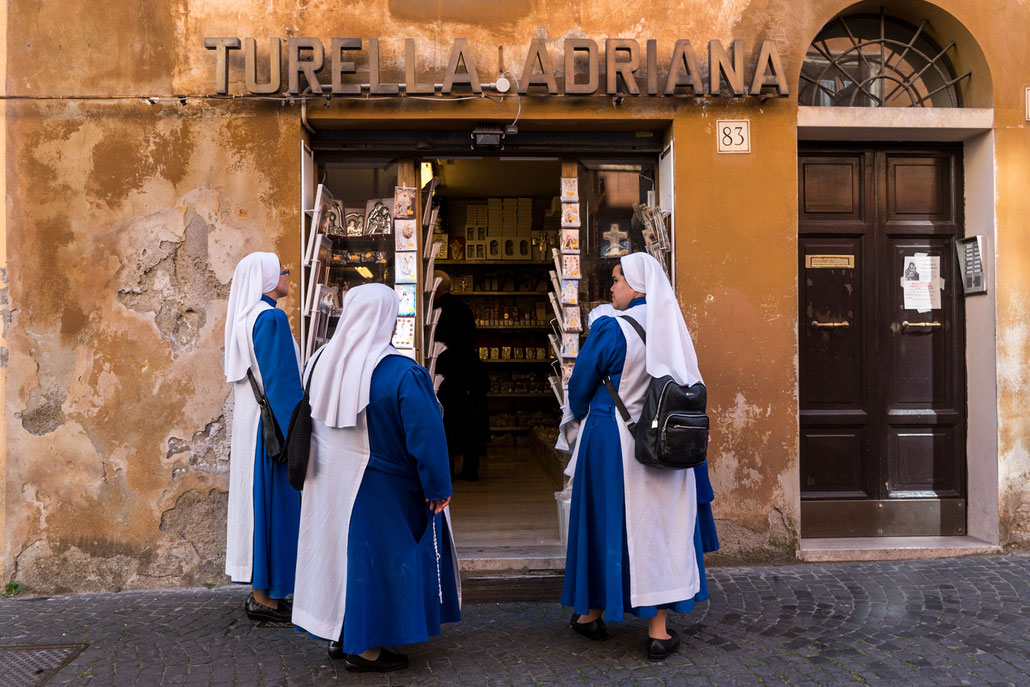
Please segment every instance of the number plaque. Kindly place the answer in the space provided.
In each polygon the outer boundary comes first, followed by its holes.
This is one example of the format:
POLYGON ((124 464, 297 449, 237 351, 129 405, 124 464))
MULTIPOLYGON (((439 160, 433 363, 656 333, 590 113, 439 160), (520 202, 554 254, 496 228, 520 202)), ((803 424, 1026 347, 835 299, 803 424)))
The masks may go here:
POLYGON ((749 120, 719 120, 716 122, 717 148, 719 153, 751 153, 749 120))

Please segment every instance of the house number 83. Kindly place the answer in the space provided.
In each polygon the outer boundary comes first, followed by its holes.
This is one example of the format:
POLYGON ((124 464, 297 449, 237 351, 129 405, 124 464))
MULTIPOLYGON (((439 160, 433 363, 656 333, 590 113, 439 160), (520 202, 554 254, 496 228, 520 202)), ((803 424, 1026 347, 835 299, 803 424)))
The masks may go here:
POLYGON ((750 131, 749 120, 718 120, 717 125, 718 153, 750 153, 750 131))

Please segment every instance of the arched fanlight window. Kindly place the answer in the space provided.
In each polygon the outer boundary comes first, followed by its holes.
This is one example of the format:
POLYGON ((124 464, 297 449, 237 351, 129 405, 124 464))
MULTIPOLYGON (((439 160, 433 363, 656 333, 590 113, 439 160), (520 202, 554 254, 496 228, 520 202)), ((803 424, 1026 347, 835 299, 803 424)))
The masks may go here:
POLYGON ((871 107, 962 107, 957 83, 971 76, 971 71, 957 76, 947 54, 955 45, 954 41, 942 48, 928 33, 929 20, 925 20, 917 27, 884 14, 882 9, 880 15, 862 14, 838 17, 825 26, 809 47, 801 73, 799 104, 814 106, 871 107))

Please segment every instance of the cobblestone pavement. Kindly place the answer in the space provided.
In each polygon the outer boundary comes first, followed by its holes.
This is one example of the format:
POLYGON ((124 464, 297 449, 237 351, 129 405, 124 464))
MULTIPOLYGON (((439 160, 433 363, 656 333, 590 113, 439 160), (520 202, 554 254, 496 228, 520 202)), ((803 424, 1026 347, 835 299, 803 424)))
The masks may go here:
POLYGON ((474 604, 465 607, 463 623, 445 626, 442 636, 406 649, 412 659, 409 670, 387 675, 351 675, 325 657, 324 644, 290 629, 256 627, 242 613, 246 590, 238 587, 162 592, 133 592, 0 600, 0 645, 87 643, 87 648, 46 684, 51 685, 492 685, 663 685, 1030 685, 1030 555, 1005 555, 925 561, 709 569, 710 601, 671 622, 685 634, 681 651, 663 663, 650 663, 642 656, 646 622, 634 619, 608 626, 615 636, 598 644, 575 635, 566 625, 569 613, 554 603, 474 604))

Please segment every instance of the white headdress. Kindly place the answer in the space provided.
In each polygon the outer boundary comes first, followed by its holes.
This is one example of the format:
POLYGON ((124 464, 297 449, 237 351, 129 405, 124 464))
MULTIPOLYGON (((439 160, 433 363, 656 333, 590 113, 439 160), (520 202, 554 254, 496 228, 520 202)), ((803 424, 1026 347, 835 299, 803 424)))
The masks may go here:
POLYGON ((669 375, 679 384, 691 385, 702 380, 692 339, 687 328, 671 285, 664 271, 655 258, 645 253, 634 253, 621 258, 622 273, 630 287, 646 296, 647 309, 646 324, 647 341, 646 346, 646 371, 653 377, 658 378, 669 375))
POLYGON ((385 355, 395 352, 391 344, 398 311, 398 296, 393 289, 382 284, 366 284, 349 289, 344 298, 341 315, 333 336, 320 352, 317 361, 317 372, 311 382, 310 399, 312 410, 311 416, 331 427, 342 428, 355 426, 358 414, 367 406, 369 400, 371 376, 377 364, 385 355))
POLYGON ((231 283, 224 337, 224 371, 228 382, 234 382, 243 378, 251 364, 250 343, 252 332, 247 330, 248 315, 261 301, 262 294, 273 291, 279 283, 281 266, 276 254, 265 252, 254 252, 244 257, 237 266, 231 283))

